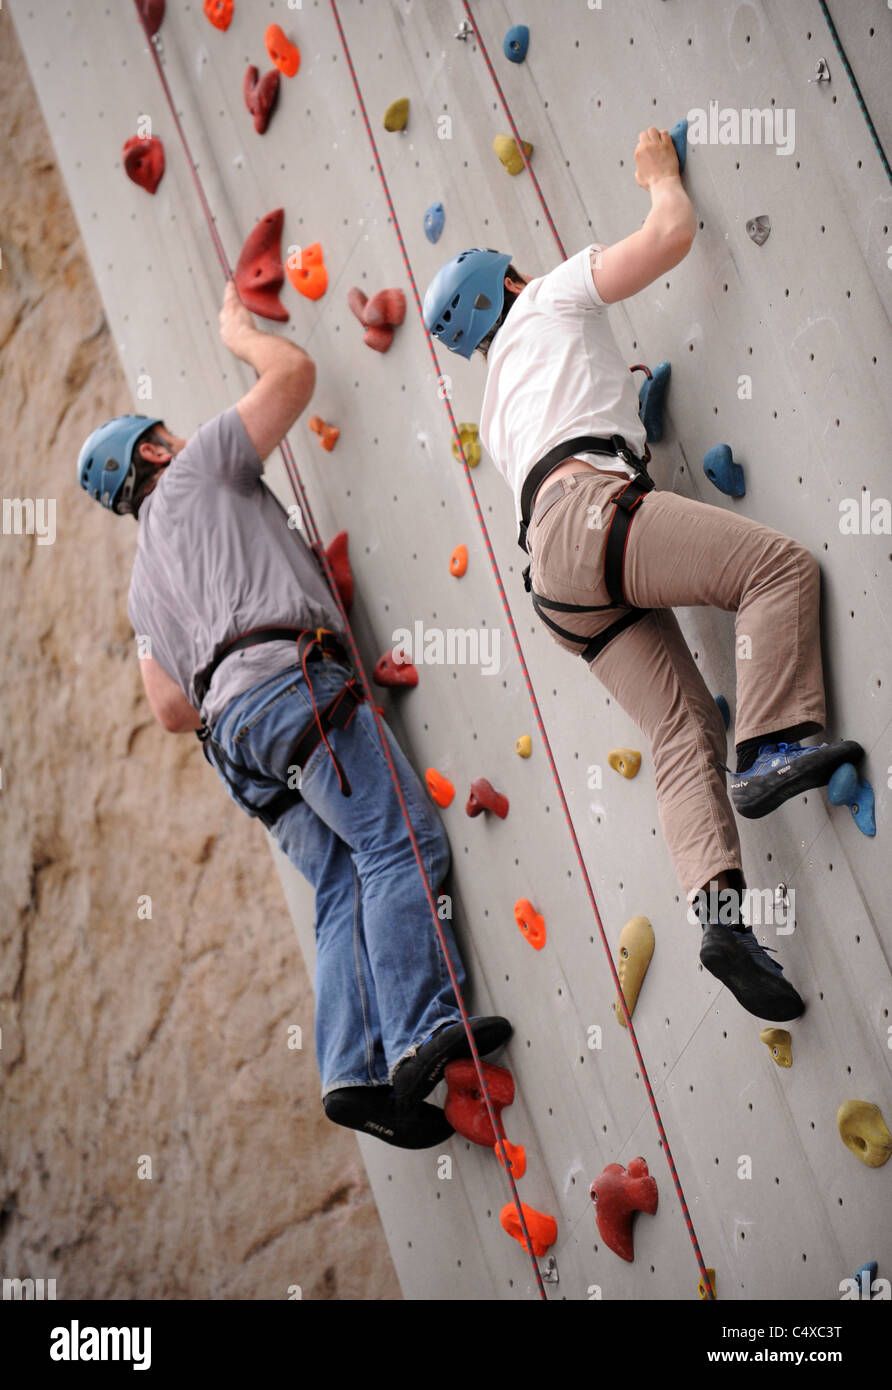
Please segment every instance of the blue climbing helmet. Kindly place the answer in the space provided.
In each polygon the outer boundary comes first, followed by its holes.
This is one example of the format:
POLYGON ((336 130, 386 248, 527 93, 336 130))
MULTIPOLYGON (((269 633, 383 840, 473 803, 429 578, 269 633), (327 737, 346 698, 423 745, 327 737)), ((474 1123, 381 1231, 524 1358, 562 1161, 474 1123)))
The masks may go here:
MULTIPOLYGON (((133 446, 138 438, 153 425, 163 423, 161 417, 148 417, 140 415, 123 415, 110 420, 92 432, 81 448, 77 463, 78 483, 104 507, 113 510, 131 474, 133 446)), ((135 467, 131 475, 135 480, 135 467)))
POLYGON ((428 330, 450 350, 468 359, 499 318, 504 302, 504 273, 511 263, 511 256, 496 251, 471 248, 461 253, 441 267, 427 289, 423 305, 423 317, 428 330))

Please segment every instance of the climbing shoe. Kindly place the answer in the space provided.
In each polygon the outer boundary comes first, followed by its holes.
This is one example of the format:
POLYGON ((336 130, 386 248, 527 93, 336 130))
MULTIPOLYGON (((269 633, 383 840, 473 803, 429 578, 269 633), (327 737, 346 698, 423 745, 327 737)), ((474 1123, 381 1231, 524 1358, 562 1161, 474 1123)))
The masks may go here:
POLYGON ((396 1147, 415 1150, 436 1146, 446 1141, 454 1132, 442 1109, 430 1104, 417 1104, 408 1109, 398 1106, 391 1087, 379 1086, 340 1087, 324 1096, 323 1107, 327 1116, 333 1123, 372 1135, 396 1147))
MULTIPOLYGON (((407 1107, 415 1105, 431 1092, 442 1078, 446 1067, 451 1061, 470 1057, 471 1053, 463 1022, 443 1026, 398 1065, 393 1075, 393 1090, 398 1102, 407 1107)), ((507 1019, 496 1017, 470 1018, 470 1024, 478 1054, 482 1057, 495 1051, 510 1038, 514 1029, 507 1019)))
POLYGON ((836 743, 805 747, 798 742, 762 745, 751 767, 739 773, 732 774, 730 785, 731 798, 738 813, 745 818, 759 818, 771 812, 784 801, 809 789, 826 785, 838 767, 845 763, 851 763, 863 757, 864 750, 856 741, 841 741, 836 743))
POLYGON ((782 966, 768 954, 769 948, 763 947, 749 928, 733 927, 708 923, 703 929, 700 960, 704 967, 728 988, 744 1009, 758 1017, 772 1021, 788 1021, 804 1013, 805 1004, 793 986, 784 978, 782 966))

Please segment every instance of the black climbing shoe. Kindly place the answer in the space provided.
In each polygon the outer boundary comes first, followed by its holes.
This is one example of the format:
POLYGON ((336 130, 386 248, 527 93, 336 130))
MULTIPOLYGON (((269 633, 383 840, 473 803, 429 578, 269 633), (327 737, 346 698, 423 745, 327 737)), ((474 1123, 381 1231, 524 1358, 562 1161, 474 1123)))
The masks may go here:
POLYGON ((442 1109, 430 1104, 417 1104, 408 1110, 398 1105, 391 1086, 357 1086, 339 1088, 324 1097, 323 1106, 327 1116, 333 1123, 372 1135, 396 1147, 415 1150, 436 1146, 446 1141, 454 1132, 442 1109))
POLYGON ((859 743, 848 741, 804 747, 799 743, 766 744, 760 748, 755 761, 750 768, 732 776, 730 787, 732 801, 739 814, 746 818, 759 818, 771 812, 787 799, 810 789, 826 785, 838 767, 845 763, 852 763, 863 757, 864 751, 859 743))
POLYGON ((758 1017, 772 1021, 787 1021, 798 1017, 804 1012, 805 1004, 793 986, 784 978, 782 966, 768 955, 769 948, 762 947, 751 930, 709 923, 703 930, 700 960, 704 967, 728 988, 744 1009, 758 1017))
MULTIPOLYGON (((442 1078, 447 1065, 454 1060, 468 1058, 471 1054, 463 1022, 443 1027, 399 1064, 393 1076, 393 1091, 401 1107, 415 1105, 431 1092, 442 1078)), ((470 1024, 478 1054, 482 1057, 501 1047, 512 1036, 513 1028, 507 1019, 496 1017, 470 1018, 470 1024)))

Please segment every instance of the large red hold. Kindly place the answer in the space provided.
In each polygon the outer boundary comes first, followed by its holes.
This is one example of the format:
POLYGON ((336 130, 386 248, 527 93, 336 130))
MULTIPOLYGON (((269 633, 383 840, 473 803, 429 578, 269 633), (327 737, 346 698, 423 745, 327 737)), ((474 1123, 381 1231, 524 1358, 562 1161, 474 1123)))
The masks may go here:
POLYGON ((418 671, 412 662, 406 658, 400 661, 396 660, 393 652, 389 650, 383 654, 376 664, 373 670, 373 681, 378 685, 388 687, 414 687, 418 685, 418 671))
POLYGON ((657 1211, 658 1195, 656 1180, 649 1174, 646 1161, 639 1156, 630 1161, 626 1170, 619 1164, 608 1164, 600 1176, 591 1184, 590 1195, 596 1206, 597 1225, 605 1244, 622 1258, 630 1263, 634 1258, 632 1227, 634 1214, 638 1211, 653 1215, 657 1211))
POLYGON ((165 158, 162 142, 158 137, 144 138, 133 136, 126 141, 123 147, 122 154, 125 171, 130 179, 151 194, 154 194, 163 176, 165 168, 165 158))
POLYGON ((260 135, 265 132, 279 92, 280 74, 277 68, 270 69, 261 80, 257 66, 249 65, 246 70, 243 85, 243 95, 248 110, 254 119, 254 128, 260 135))
POLYGON ((354 583, 348 555, 348 533, 344 529, 334 537, 327 548, 325 553, 332 571, 335 584, 345 610, 349 614, 354 595, 354 583))
POLYGON ((508 815, 509 805, 508 798, 495 790, 486 778, 477 778, 471 785, 469 798, 465 808, 467 815, 472 818, 480 815, 485 811, 491 811, 500 818, 504 819, 508 815))
POLYGON ((165 0, 137 0, 137 6, 147 37, 151 38, 160 27, 164 17, 165 9, 165 0))
POLYGON ((284 271, 281 258, 281 239, 284 217, 283 209, 279 208, 268 214, 259 221, 246 239, 234 273, 235 284, 241 300, 252 313, 278 321, 287 321, 290 315, 279 299, 278 292, 284 281, 284 271))
MULTIPOLYGON (((444 1070, 448 1093, 444 1108, 445 1117, 455 1130, 468 1140, 484 1147, 492 1148, 497 1143, 497 1136, 493 1129, 473 1059, 462 1059, 448 1064, 444 1070)), ((513 1103, 515 1091, 512 1073, 506 1069, 481 1061, 481 1066, 497 1121, 501 1128, 501 1110, 513 1103)))

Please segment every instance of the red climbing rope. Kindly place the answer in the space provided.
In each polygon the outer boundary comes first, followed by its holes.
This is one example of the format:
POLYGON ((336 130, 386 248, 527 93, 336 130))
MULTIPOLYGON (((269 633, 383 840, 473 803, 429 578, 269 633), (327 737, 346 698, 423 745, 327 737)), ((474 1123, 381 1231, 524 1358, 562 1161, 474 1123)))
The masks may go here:
MULTIPOLYGON (((668 1140, 618 976, 574 825, 517 633, 448 394, 441 393, 462 460, 475 511, 529 696, 586 889, 606 954, 660 1138, 708 1298, 714 1298, 712 1288, 668 1140)), ((422 305, 417 286, 352 59, 338 12, 337 0, 330 1, 390 214, 438 380, 442 379, 432 338, 424 322, 422 305)), ((506 110, 518 147, 522 150, 519 134, 493 70, 470 7, 465 0, 465 7, 506 110)), ((534 182, 549 223, 565 260, 566 255, 538 183, 533 174, 534 182)))
MULTIPOLYGON (((440 925, 436 904, 425 872, 422 858, 391 752, 384 733, 380 717, 358 648, 307 498, 305 490, 286 435, 280 445, 288 476, 304 522, 305 529, 322 567, 333 599, 337 606, 354 666, 359 674, 375 723, 407 829, 469 1045, 487 1111, 498 1145, 541 1299, 547 1301, 547 1295, 532 1247, 532 1243, 499 1123, 493 1104, 463 999, 440 925)), ((224 276, 229 281, 233 275, 209 206, 159 58, 160 36, 150 34, 138 0, 133 0, 190 169, 224 276)))

